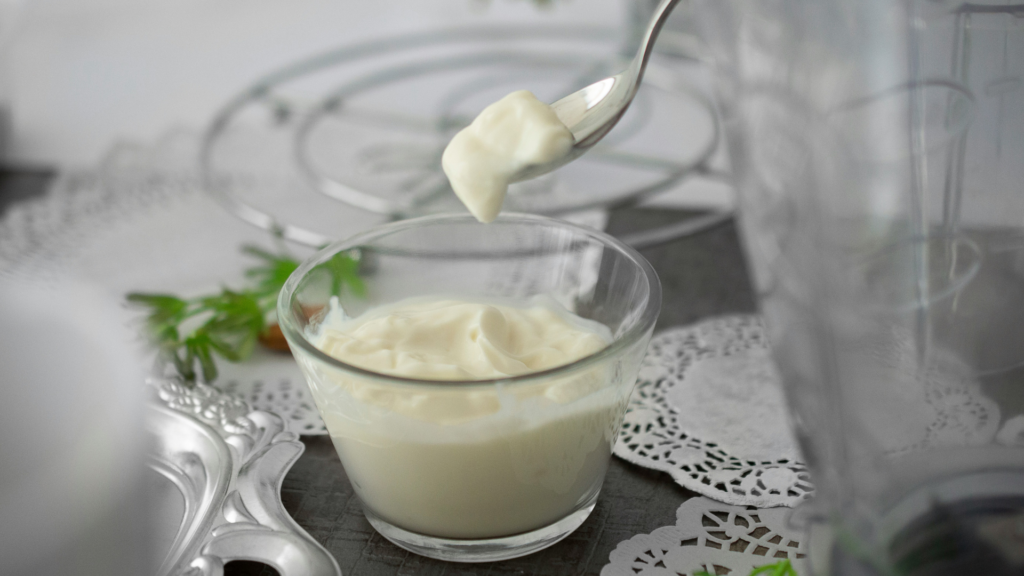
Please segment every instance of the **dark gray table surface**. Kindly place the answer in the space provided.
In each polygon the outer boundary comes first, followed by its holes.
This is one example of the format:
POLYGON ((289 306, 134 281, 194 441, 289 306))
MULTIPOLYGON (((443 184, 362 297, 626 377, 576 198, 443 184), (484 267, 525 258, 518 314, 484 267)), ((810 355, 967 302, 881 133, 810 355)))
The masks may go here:
POLYGON ((0 215, 4 212, 7 207, 19 201, 28 199, 43 193, 55 174, 52 170, 44 168, 13 168, 0 165, 0 215))
MULTIPOLYGON (((676 485, 670 476, 613 458, 597 506, 588 520, 573 534, 550 548, 527 557, 489 564, 456 564, 427 559, 405 551, 379 536, 366 520, 328 436, 309 436, 301 438, 307 448, 286 477, 282 489, 282 501, 289 514, 336 558, 345 576, 574 575, 597 575, 619 542, 675 523, 675 511, 681 503, 695 494, 676 485)), ((754 312, 756 308, 734 226, 731 222, 705 232, 641 251, 660 275, 664 296, 658 329, 687 324, 713 315, 754 312)), ((52 173, 0 170, 0 211, 12 202, 41 193, 52 173)), ((608 228, 609 233, 620 234, 676 221, 689 214, 673 210, 627 209, 612 212, 608 228)), ((230 562, 225 569, 226 576, 271 576, 277 571, 255 562, 230 562)))

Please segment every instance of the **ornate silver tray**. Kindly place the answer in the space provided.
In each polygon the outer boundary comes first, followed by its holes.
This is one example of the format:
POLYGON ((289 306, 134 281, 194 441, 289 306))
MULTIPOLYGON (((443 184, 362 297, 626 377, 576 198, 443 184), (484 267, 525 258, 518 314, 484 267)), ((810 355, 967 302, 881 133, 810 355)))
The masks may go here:
POLYGON ((173 380, 151 381, 155 397, 148 407, 148 428, 155 439, 149 466, 155 473, 153 480, 156 514, 159 519, 154 550, 164 554, 157 575, 222 576, 225 563, 234 560, 253 560, 271 565, 283 576, 341 576, 341 572, 334 558, 294 522, 281 503, 280 490, 284 477, 305 448, 295 433, 288 431, 284 420, 273 413, 251 409, 245 402, 200 383, 190 389, 173 380))

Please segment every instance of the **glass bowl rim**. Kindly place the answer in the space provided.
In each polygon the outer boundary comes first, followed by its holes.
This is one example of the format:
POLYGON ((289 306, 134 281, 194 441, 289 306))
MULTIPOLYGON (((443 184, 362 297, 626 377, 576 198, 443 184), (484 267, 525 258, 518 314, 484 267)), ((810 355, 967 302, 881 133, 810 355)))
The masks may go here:
POLYGON ((515 384, 556 377, 581 370, 614 356, 635 343, 652 329, 660 313, 661 303, 661 285, 657 274, 649 262, 632 247, 604 232, 555 218, 524 213, 501 213, 495 222, 538 224, 568 229, 617 250, 637 266, 648 283, 647 299, 639 319, 632 327, 601 350, 570 363, 535 372, 498 378, 458 381, 421 379, 380 373, 345 363, 323 352, 309 341, 292 318, 290 301, 301 280, 314 268, 337 253, 353 249, 370 239, 389 235, 409 229, 454 222, 461 223, 477 222, 470 214, 444 213, 403 220, 374 227, 328 245, 305 260, 289 277, 279 293, 276 307, 279 324, 290 346, 298 346, 318 361, 337 369, 363 377, 392 384, 420 387, 488 387, 498 384, 515 384))

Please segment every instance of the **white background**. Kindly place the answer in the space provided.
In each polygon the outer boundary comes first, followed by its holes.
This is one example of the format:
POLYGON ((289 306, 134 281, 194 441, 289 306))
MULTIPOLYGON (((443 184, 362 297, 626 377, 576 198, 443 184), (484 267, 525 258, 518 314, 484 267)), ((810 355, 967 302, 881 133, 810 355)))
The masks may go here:
POLYGON ((8 69, 0 77, 13 109, 14 127, 8 160, 21 165, 80 166, 94 164, 118 138, 148 142, 175 124, 200 129, 220 104, 260 75, 302 57, 351 42, 422 28, 502 22, 566 22, 614 26, 625 22, 630 0, 556 0, 546 10, 527 0, 0 0, 0 4, 23 4, 3 56, 8 69))

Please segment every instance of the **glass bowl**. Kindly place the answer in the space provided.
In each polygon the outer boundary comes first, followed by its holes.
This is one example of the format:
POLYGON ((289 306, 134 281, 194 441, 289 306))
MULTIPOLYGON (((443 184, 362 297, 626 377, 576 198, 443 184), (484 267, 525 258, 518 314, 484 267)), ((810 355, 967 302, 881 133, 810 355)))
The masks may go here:
POLYGON ((369 522, 386 538, 409 551, 444 560, 469 562, 508 559, 548 547, 577 529, 593 510, 631 390, 660 309, 660 283, 651 265, 635 251, 609 235, 545 216, 502 215, 485 226, 466 215, 434 215, 384 225, 328 246, 302 264, 287 281, 278 300, 278 318, 369 522), (386 375, 347 364, 320 351, 315 344, 317 330, 332 304, 349 317, 407 298, 429 296, 473 300, 485 299, 524 302, 536 297, 549 298, 579 316, 607 325, 613 338, 605 349, 567 365, 528 374, 497 379, 447 382, 386 375), (335 288, 328 268, 333 257, 341 252, 358 257, 365 295, 335 288))

